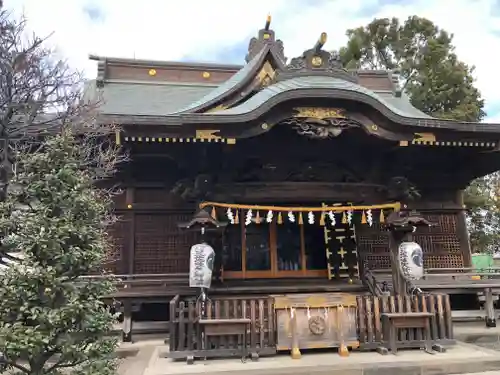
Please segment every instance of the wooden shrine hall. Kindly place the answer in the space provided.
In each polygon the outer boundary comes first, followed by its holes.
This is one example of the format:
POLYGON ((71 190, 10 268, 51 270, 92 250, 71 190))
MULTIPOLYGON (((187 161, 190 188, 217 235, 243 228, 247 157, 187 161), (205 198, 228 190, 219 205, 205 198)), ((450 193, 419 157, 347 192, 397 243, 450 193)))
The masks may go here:
MULTIPOLYGON (((368 70, 347 71, 336 55, 325 51, 326 33, 300 56, 287 60, 283 42, 277 39, 268 19, 265 25, 250 42, 244 65, 165 62, 90 56, 98 65, 97 78, 90 83, 95 99, 102 100, 99 121, 122 126, 115 139, 130 153, 131 159, 115 177, 125 193, 116 199, 116 209, 122 219, 112 233, 116 246, 111 270, 123 280, 115 297, 127 307, 170 302, 171 352, 181 357, 206 356, 212 345, 189 341, 199 322, 210 317, 249 319, 249 350, 254 353, 301 346, 298 342, 286 344, 279 317, 295 303, 334 310, 342 306, 351 326, 348 340, 338 346, 379 348, 383 340, 381 314, 385 313, 388 322, 403 311, 418 314, 418 326, 405 328, 408 333, 429 328, 426 316, 432 316, 431 335, 438 343, 452 338, 448 295, 408 295, 413 288, 434 291, 437 284, 417 280, 410 286, 396 276, 398 272, 392 249, 396 230, 410 228, 404 235, 422 247, 424 268, 463 273, 471 264, 471 252, 467 233, 462 192, 473 179, 500 169, 500 124, 468 123, 434 118, 413 107, 398 85, 398 76, 392 72, 368 70), (186 228, 201 221, 214 224, 205 239, 216 252, 207 318, 201 317, 195 290, 188 285, 190 247, 200 242, 200 232, 186 228), (362 321, 362 309, 375 314, 372 322, 362 321), (382 283, 374 276, 385 272, 393 277, 382 283), (363 338, 356 335, 359 330, 367 330, 363 338)), ((230 350, 229 340, 217 340, 220 353, 230 350)), ((420 345, 423 339, 412 336, 398 341, 420 345)), ((494 290, 497 284, 491 279, 488 288, 494 290)))

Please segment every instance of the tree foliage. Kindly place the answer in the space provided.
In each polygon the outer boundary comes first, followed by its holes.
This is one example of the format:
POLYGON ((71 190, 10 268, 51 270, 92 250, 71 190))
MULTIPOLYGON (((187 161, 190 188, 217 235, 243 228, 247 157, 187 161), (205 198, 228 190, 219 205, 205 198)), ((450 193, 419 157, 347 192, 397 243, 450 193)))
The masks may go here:
POLYGON ((15 368, 19 373, 57 375, 64 369, 70 374, 112 374, 114 370, 113 354, 117 341, 110 335, 115 318, 102 301, 103 297, 113 292, 112 280, 105 277, 95 280, 81 278, 99 270, 110 250, 111 245, 107 230, 116 219, 112 211, 112 190, 96 188, 96 181, 103 177, 102 171, 112 172, 117 160, 117 150, 110 144, 103 145, 99 137, 85 136, 83 140, 76 139, 71 129, 65 129, 60 135, 50 137, 35 150, 23 149, 16 157, 16 173, 12 176, 10 189, 5 200, 0 203, 0 231, 5 234, 2 244, 12 252, 24 254, 23 258, 2 272, 0 294, 0 351, 4 357, 0 361, 8 368, 15 368))
POLYGON ((483 108, 484 104, 479 91, 474 87, 473 68, 468 66, 457 58, 452 42, 453 36, 435 25, 432 21, 412 15, 403 24, 396 18, 376 19, 366 26, 348 30, 347 35, 349 39, 347 45, 340 50, 340 56, 345 66, 392 70, 399 73, 403 90, 408 94, 413 105, 428 114, 440 118, 447 118, 464 121, 480 121, 485 115, 483 108))
POLYGON ((114 127, 96 127, 92 117, 96 104, 83 101, 80 75, 54 56, 54 51, 46 47, 43 38, 27 35, 25 19, 15 19, 2 9, 0 1, 0 201, 0 262, 9 257, 15 261, 0 270, 0 372, 38 375, 75 374, 114 374, 115 366, 113 354, 117 341, 109 335, 115 318, 102 303, 102 298, 113 291, 113 280, 99 271, 111 250, 107 231, 116 219, 112 211, 113 190, 98 188, 100 181, 113 175, 118 163, 124 160, 116 146, 107 141, 114 127), (82 277, 93 273, 102 277, 92 280, 82 277))
POLYGON ((2 9, 0 4, 0 137, 0 149, 6 151, 0 153, 0 198, 5 195, 13 161, 12 144, 27 136, 36 135, 60 126, 61 122, 69 122, 87 112, 94 105, 87 105, 81 101, 82 85, 81 75, 69 67, 64 61, 57 59, 54 50, 46 46, 45 39, 37 36, 28 34, 26 26, 26 18, 16 19, 8 12, 2 9))
POLYGON ((470 239, 472 249, 478 252, 485 252, 492 253, 497 252, 500 247, 500 203, 499 199, 500 195, 500 173, 496 173, 474 180, 466 190, 464 196, 468 211, 467 220, 469 229, 470 239))
MULTIPOLYGON (((44 38, 28 34, 26 18, 17 19, 3 8, 0 2, 0 168, 0 201, 5 199, 15 161, 14 152, 17 143, 30 137, 52 132, 65 123, 74 123, 95 110, 96 103, 82 101, 82 84, 81 75, 67 65, 64 61, 57 59, 53 49, 47 47, 44 38)), ((0 266, 12 257, 0 246, 0 266)))
MULTIPOLYGON (((479 91, 474 85, 474 67, 466 64, 458 59, 453 44, 453 36, 427 19, 412 15, 402 23, 396 18, 387 18, 375 19, 366 26, 347 30, 348 42, 339 52, 343 64, 348 68, 388 69, 399 74, 401 89, 409 98, 412 104, 423 112, 435 117, 460 121, 479 122, 485 117, 484 102, 479 91)), ((465 193, 465 202, 468 208, 468 220, 472 247, 474 251, 490 251, 500 243, 498 232, 500 222, 499 211, 495 196, 500 178, 495 174, 474 181, 465 193)))

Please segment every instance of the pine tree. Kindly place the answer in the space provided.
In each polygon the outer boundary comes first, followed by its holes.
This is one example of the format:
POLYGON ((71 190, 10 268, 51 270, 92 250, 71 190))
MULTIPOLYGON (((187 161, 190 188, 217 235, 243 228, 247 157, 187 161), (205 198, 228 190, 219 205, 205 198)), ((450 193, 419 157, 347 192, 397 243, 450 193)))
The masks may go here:
POLYGON ((65 129, 58 135, 47 138, 39 145, 20 150, 16 156, 16 167, 5 202, 0 202, 0 233, 4 234, 2 245, 12 252, 22 254, 21 261, 0 272, 0 353, 4 354, 0 361, 4 370, 11 370, 20 374, 43 374, 106 375, 115 373, 114 352, 117 342, 110 334, 115 318, 102 302, 103 297, 113 292, 113 279, 106 277, 91 281, 82 277, 96 272, 104 262, 111 246, 107 230, 115 219, 112 210, 112 191, 96 187, 97 181, 113 173, 118 158, 115 146, 102 144, 102 137, 75 137, 71 129, 65 129))

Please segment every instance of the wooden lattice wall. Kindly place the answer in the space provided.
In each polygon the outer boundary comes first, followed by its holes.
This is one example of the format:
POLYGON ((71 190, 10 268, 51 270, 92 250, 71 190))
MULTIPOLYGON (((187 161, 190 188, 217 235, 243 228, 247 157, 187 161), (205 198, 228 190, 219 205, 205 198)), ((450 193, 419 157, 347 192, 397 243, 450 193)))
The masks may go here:
POLYGON ((192 233, 183 232, 176 226, 180 222, 186 222, 192 217, 189 214, 161 213, 157 214, 136 214, 135 221, 136 232, 135 233, 135 248, 134 271, 139 274, 162 273, 176 273, 189 271, 189 251, 195 240, 192 233))
POLYGON ((135 231, 134 236, 134 274, 155 274, 189 272, 189 249, 197 240, 197 234, 184 231, 178 228, 178 223, 189 221, 192 217, 192 211, 154 209, 155 205, 161 206, 175 207, 174 197, 166 189, 158 188, 141 188, 134 191, 134 204, 141 204, 150 206, 147 212, 135 213, 134 220, 135 231))
MULTIPOLYGON (((437 225, 429 228, 419 228, 414 236, 414 240, 421 245, 424 252, 424 266, 427 268, 455 268, 464 267, 464 257, 460 243, 460 237, 458 221, 459 219, 459 214, 453 213, 444 213, 442 214, 424 214, 424 217, 437 225)), ((358 251, 360 258, 369 269, 385 269, 390 268, 390 255, 388 251, 388 233, 380 230, 380 226, 375 224, 371 227, 364 225, 356 228, 358 251)))

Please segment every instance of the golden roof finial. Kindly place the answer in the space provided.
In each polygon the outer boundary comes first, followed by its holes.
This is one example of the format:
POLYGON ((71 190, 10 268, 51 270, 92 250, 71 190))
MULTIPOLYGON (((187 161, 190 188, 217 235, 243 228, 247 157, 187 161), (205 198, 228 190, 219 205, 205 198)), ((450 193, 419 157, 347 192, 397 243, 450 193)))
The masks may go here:
POLYGON ((327 39, 327 34, 326 32, 322 32, 320 38, 320 42, 323 46, 326 43, 327 39))
POLYGON ((272 15, 268 14, 266 20, 265 28, 264 28, 266 31, 269 30, 271 21, 271 16, 272 15))
POLYGON ((314 53, 319 53, 322 48, 326 42, 327 40, 327 34, 324 32, 322 32, 313 49, 316 52, 314 53))

